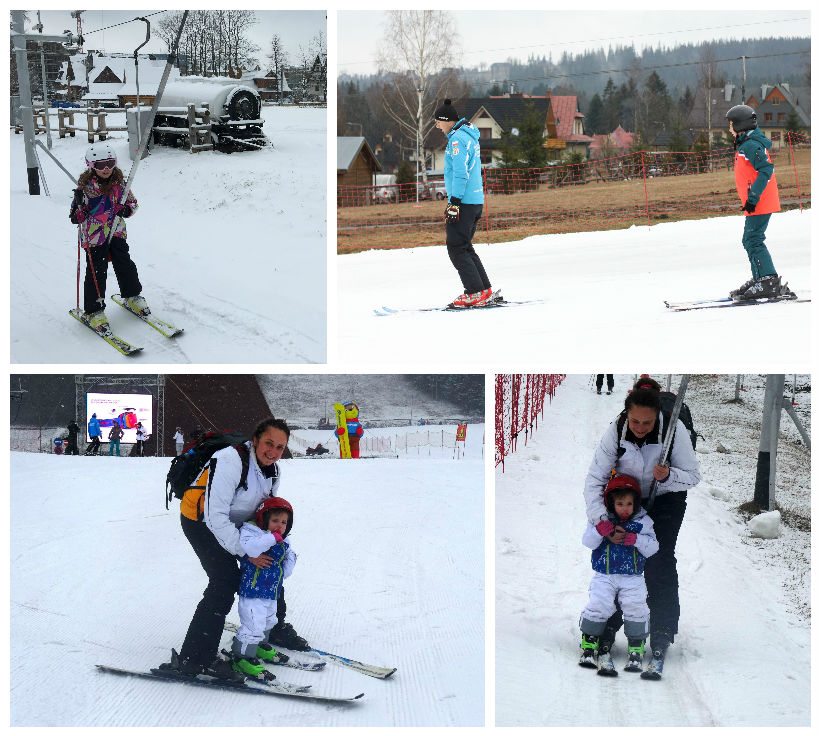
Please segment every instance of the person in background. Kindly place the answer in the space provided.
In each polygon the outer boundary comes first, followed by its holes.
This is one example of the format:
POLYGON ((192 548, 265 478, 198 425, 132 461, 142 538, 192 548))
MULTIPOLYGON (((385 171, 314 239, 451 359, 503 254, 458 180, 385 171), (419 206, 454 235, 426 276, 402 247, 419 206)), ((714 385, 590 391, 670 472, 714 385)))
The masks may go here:
POLYGON ((184 436, 181 428, 176 426, 176 431, 173 438, 175 444, 176 453, 179 457, 183 452, 184 440, 184 436))
POLYGON ((116 449, 116 455, 120 457, 120 441, 124 434, 123 430, 119 423, 115 421, 110 430, 108 435, 109 443, 109 456, 114 455, 116 449))
POLYGON ((78 436, 80 431, 80 427, 75 420, 71 420, 67 425, 68 437, 67 446, 65 452, 66 455, 79 455, 78 440, 78 436))
POLYGON ((605 375, 607 379, 607 393, 609 396, 612 392, 614 385, 614 378, 613 374, 601 374, 597 374, 596 379, 596 384, 597 394, 601 394, 601 392, 604 382, 605 375))
POLYGON ((93 413, 88 425, 88 434, 91 439, 91 444, 86 448, 85 455, 98 455, 100 447, 102 432, 96 413, 93 413))

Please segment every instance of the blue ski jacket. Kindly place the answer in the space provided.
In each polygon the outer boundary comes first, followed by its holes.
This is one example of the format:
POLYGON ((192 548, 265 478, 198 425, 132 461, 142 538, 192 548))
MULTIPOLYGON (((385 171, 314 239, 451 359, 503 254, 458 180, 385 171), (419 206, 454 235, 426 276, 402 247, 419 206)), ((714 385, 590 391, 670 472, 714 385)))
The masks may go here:
POLYGON ((259 529, 252 522, 245 522, 241 528, 240 533, 241 544, 246 553, 241 560, 241 577, 239 591, 240 597, 277 600, 284 578, 290 575, 296 563, 296 556, 287 540, 268 546, 269 540, 273 539, 272 535, 259 529), (272 566, 260 569, 249 560, 249 554, 255 557, 263 553, 273 558, 272 566))
POLYGON ((99 421, 97 418, 92 418, 88 424, 88 433, 90 437, 101 437, 102 433, 99 421))
POLYGON ((646 558, 656 553, 659 547, 652 521, 644 509, 640 509, 627 523, 612 519, 616 524, 621 526, 628 532, 637 534, 635 545, 614 544, 598 533, 593 525, 589 522, 582 540, 586 547, 592 548, 591 561, 594 571, 607 575, 643 575, 646 558))
POLYGON ((484 199, 479 140, 479 130, 463 118, 456 123, 448 134, 445 152, 444 179, 448 199, 459 198, 463 204, 484 204, 484 199))

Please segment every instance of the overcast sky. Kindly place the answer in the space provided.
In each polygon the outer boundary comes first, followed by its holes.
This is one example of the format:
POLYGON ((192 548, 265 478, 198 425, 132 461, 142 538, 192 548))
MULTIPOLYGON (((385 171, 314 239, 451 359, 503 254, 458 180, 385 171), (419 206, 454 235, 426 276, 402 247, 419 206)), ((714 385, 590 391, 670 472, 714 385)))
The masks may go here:
MULTIPOLYGON (((307 49, 310 41, 321 30, 327 37, 326 24, 326 12, 322 10, 292 11, 255 10, 258 23, 253 26, 248 35, 261 49, 257 56, 262 63, 268 52, 271 37, 276 33, 282 40, 291 63, 298 63, 300 45, 307 49)), ((163 17, 164 11, 144 10, 85 10, 82 17, 86 50, 103 50, 109 53, 118 52, 131 53, 145 39, 146 27, 143 22, 132 22, 113 28, 108 27, 131 20, 138 16, 146 16, 153 27, 163 17)), ((76 31, 76 20, 70 17, 70 11, 47 10, 41 12, 44 34, 60 34, 65 30, 76 31)), ((141 51, 162 53, 168 50, 156 35, 141 51)), ((28 11, 32 26, 37 21, 36 11, 28 11)))
MULTIPOLYGON (((637 49, 727 38, 752 38, 768 36, 810 36, 810 13, 806 10, 756 10, 746 3, 726 4, 730 10, 717 12, 652 10, 610 12, 595 10, 584 12, 542 12, 521 10, 501 11, 452 11, 459 36, 458 44, 461 51, 456 65, 471 67, 514 59, 525 60, 531 55, 545 56, 557 61, 563 52, 580 53, 587 49, 633 44, 637 49)), ((384 35, 385 11, 340 11, 338 15, 338 73, 369 74, 377 71, 374 60, 384 35)))

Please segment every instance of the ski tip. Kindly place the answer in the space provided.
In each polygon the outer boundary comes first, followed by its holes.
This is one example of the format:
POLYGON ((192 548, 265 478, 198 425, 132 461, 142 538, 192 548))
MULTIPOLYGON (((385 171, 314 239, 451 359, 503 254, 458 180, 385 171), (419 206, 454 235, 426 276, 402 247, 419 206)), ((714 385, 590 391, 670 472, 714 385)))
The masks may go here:
POLYGON ((653 681, 657 681, 662 679, 662 675, 656 672, 651 672, 645 671, 640 674, 641 679, 653 681))

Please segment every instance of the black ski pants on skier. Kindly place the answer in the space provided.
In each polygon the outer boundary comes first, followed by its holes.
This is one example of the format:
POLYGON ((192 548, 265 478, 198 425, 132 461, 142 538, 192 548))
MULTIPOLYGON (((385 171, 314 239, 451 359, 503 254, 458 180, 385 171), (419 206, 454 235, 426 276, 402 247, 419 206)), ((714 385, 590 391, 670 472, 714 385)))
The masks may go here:
MULTIPOLYGON (((181 659, 203 667, 211 664, 217 656, 226 618, 233 605, 240 584, 240 568, 238 558, 224 549, 204 522, 191 520, 181 515, 182 530, 197 556, 208 578, 208 583, 198 604, 179 653, 181 659)), ((281 592, 277 607, 277 618, 282 622, 285 618, 285 599, 281 592)))
POLYGON ((491 287, 490 282, 480 259, 473 246, 472 241, 482 214, 483 205, 460 204, 460 217, 456 221, 446 220, 446 241, 448 254, 453 265, 459 274, 465 293, 475 293, 491 287))
POLYGON ((612 391, 614 384, 614 375, 612 374, 597 374, 596 379, 596 387, 599 392, 601 390, 604 382, 605 375, 607 379, 607 387, 608 391, 612 391))
MULTIPOLYGON (((650 612, 650 634, 651 644, 660 637, 667 637, 671 644, 677 631, 680 614, 679 595, 679 584, 676 564, 675 547, 686 509, 687 492, 683 491, 657 496, 652 509, 647 512, 653 521, 654 529, 659 545, 659 551, 646 560, 644 575, 648 594, 647 601, 650 612)), ((621 609, 619 608, 608 621, 601 639, 602 643, 612 645, 617 631, 621 628, 623 621, 621 609)))
POLYGON ((139 295, 142 290, 136 266, 130 257, 128 244, 123 238, 112 237, 107 244, 90 247, 86 252, 86 268, 84 286, 84 301, 83 308, 86 313, 92 313, 105 308, 106 281, 109 261, 111 262, 118 283, 121 296, 125 298, 139 295))

